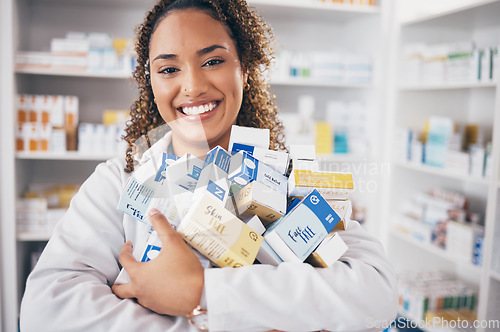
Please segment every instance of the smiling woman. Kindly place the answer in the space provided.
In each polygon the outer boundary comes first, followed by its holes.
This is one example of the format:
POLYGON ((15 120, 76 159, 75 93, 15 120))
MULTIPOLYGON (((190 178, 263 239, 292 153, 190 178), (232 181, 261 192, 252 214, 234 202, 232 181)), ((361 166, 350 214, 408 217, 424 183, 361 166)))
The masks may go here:
POLYGON ((277 110, 264 74, 269 68, 273 55, 271 44, 272 32, 265 22, 248 8, 245 1, 200 1, 182 0, 178 1, 160 1, 150 12, 138 30, 138 66, 134 74, 141 92, 140 96, 132 107, 132 118, 127 131, 126 139, 130 144, 127 154, 127 172, 133 171, 134 142, 139 138, 151 132, 166 122, 173 131, 172 143, 175 153, 187 152, 190 145, 192 154, 203 155, 207 143, 210 148, 218 144, 226 148, 229 140, 229 130, 232 124, 271 129, 271 148, 285 150, 283 127, 277 116, 277 110))
MULTIPOLYGON (((384 253, 382 246, 355 221, 350 221, 348 229, 340 232, 349 250, 329 268, 315 268, 307 263, 285 262, 278 265, 256 264, 232 268, 203 268, 197 256, 157 209, 149 210, 151 225, 140 222, 117 209, 124 188, 131 178, 134 167, 134 147, 143 135, 149 139, 154 131, 166 123, 171 129, 136 160, 139 172, 148 160, 158 160, 166 151, 179 156, 189 153, 204 157, 209 148, 219 145, 227 149, 232 124, 270 129, 272 149, 284 148, 281 123, 261 71, 270 65, 270 31, 257 15, 249 10, 244 0, 163 0, 147 13, 145 21, 139 28, 136 48, 139 64, 134 73, 141 93, 132 107, 126 139, 130 145, 125 158, 117 158, 99 165, 74 198, 68 211, 58 224, 40 259, 28 279, 21 307, 20 324, 22 331, 197 331, 202 325, 212 331, 313 331, 325 329, 339 331, 377 331, 372 321, 389 321, 395 317, 397 302, 395 274, 384 253), (135 260, 144 250, 137 244, 149 236, 152 224, 161 242, 161 250, 155 258, 143 263, 135 260), (115 283, 122 267, 129 273, 130 283, 115 283)), ((216 220, 221 213, 232 214, 208 209, 216 220)), ((222 231, 227 224, 217 222, 213 227, 222 231)), ((190 198, 185 204, 193 204, 190 198)))
MULTIPOLYGON (((240 61, 235 43, 229 35, 225 26, 202 11, 191 9, 180 11, 173 11, 160 20, 150 41, 150 70, 151 84, 156 105, 162 118, 172 128, 172 143, 175 154, 181 156, 188 152, 193 153, 193 148, 208 144, 210 149, 218 145, 228 148, 231 126, 235 124, 243 100, 243 86, 247 83, 248 76, 240 61), (198 125, 201 119, 202 129, 198 125)), ((194 154, 202 156, 207 153, 206 149, 194 154)))

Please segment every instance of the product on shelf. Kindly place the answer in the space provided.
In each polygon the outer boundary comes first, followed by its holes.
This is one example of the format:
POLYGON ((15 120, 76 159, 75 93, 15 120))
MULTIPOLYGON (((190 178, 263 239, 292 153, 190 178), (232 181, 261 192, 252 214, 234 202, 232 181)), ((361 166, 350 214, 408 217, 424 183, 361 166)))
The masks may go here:
MULTIPOLYGON (((449 310, 465 310, 472 311, 476 310, 477 295, 475 290, 466 285, 462 282, 438 271, 421 271, 419 272, 407 272, 399 276, 398 284, 399 296, 399 313, 403 316, 412 320, 419 321, 425 320, 426 316, 431 317, 437 313, 449 310)), ((475 316, 469 312, 468 317, 475 316)))
POLYGON ((394 157, 396 161, 408 162, 446 169, 458 174, 469 175, 480 177, 488 177, 491 162, 491 151, 488 147, 492 143, 484 144, 484 138, 483 129, 476 124, 472 123, 461 125, 456 123, 447 117, 431 116, 427 122, 423 134, 409 128, 400 127, 395 130, 395 142, 394 157))
POLYGON ((126 75, 130 75, 136 66, 136 62, 133 47, 133 40, 125 38, 113 38, 110 34, 93 32, 94 33, 72 32, 68 32, 64 38, 52 38, 50 45, 50 52, 18 52, 16 59, 16 68, 21 69, 51 69, 57 71, 83 72, 116 73, 126 75))
POLYGON ((63 152, 69 150, 76 150, 76 132, 79 109, 78 97, 74 96, 50 95, 34 95, 22 94, 17 96, 17 121, 18 127, 16 135, 16 150, 27 152, 63 152))
POLYGON ((408 201, 404 203, 402 213, 394 218, 394 228, 423 243, 434 245, 445 250, 451 257, 455 257, 478 266, 482 264, 484 233, 484 226, 479 224, 479 214, 468 211, 468 199, 461 194, 439 188, 435 188, 426 193, 419 193, 415 195, 408 201))
POLYGON ((362 157, 366 156, 369 152, 369 141, 370 129, 368 115, 368 108, 363 102, 355 101, 348 102, 340 101, 331 101, 327 103, 327 109, 324 121, 318 121, 314 119, 315 109, 315 102, 313 97, 308 95, 299 96, 298 113, 289 113, 281 112, 279 115, 285 127, 285 136, 287 140, 287 145, 308 144, 315 144, 317 153, 324 154, 338 154, 362 157))
POLYGON ((376 0, 319 0, 323 3, 331 3, 347 5, 352 5, 371 6, 375 6, 376 4, 376 0))
POLYGON ((444 43, 436 44, 414 43, 408 43, 403 46, 402 55, 402 72, 401 81, 407 84, 429 84, 460 83, 494 82, 498 74, 498 46, 478 48, 473 41, 467 42, 444 43))
POLYGON ((50 232, 65 213, 73 196, 75 195, 80 185, 68 184, 61 185, 47 184, 32 184, 24 194, 22 198, 17 199, 16 204, 16 223, 18 232, 50 232))
POLYGON ((290 79, 310 79, 316 81, 343 83, 356 83, 363 84, 370 83, 372 79, 372 59, 366 55, 348 53, 326 52, 310 52, 306 53, 300 52, 282 51, 276 55, 276 65, 272 73, 272 77, 277 80, 290 79))

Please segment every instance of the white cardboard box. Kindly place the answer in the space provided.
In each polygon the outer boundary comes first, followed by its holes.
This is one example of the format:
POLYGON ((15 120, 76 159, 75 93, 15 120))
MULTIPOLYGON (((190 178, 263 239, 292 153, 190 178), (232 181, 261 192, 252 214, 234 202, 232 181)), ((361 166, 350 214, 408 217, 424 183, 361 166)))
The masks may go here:
POLYGON ((265 129, 250 127, 245 127, 241 126, 233 125, 231 129, 230 141, 229 143, 228 150, 231 151, 234 143, 239 143, 263 148, 268 150, 270 143, 270 129, 265 129))
POLYGON ((236 193, 235 193, 234 198, 236 209, 240 217, 244 218, 251 215, 258 215, 262 221, 266 225, 282 216, 286 213, 286 207, 287 203, 285 194, 276 191, 257 181, 253 181, 236 193))
POLYGON ((348 248, 344 241, 341 238, 338 233, 334 232, 328 235, 320 244, 308 257, 306 260, 306 262, 316 267, 322 267, 324 268, 329 267, 333 264, 346 252, 348 248))

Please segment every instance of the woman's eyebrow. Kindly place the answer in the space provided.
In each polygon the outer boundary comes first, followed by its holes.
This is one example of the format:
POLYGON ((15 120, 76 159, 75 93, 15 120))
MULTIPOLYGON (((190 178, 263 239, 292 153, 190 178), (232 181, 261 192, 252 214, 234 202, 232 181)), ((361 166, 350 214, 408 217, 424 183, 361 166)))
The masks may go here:
POLYGON ((175 54, 162 54, 158 55, 158 56, 154 58, 152 62, 156 61, 157 60, 161 60, 159 59, 166 60, 173 59, 177 58, 177 55, 175 54))
MULTIPOLYGON (((225 47, 220 45, 215 44, 201 49, 196 52, 199 56, 207 54, 215 50, 215 49, 219 49, 229 50, 225 47)), ((156 61, 157 60, 163 60, 176 59, 178 55, 174 54, 161 54, 154 58, 152 62, 156 61)))
POLYGON ((204 48, 197 51, 197 53, 199 56, 207 54, 215 50, 221 48, 219 49, 229 50, 225 47, 220 45, 215 44, 204 48))

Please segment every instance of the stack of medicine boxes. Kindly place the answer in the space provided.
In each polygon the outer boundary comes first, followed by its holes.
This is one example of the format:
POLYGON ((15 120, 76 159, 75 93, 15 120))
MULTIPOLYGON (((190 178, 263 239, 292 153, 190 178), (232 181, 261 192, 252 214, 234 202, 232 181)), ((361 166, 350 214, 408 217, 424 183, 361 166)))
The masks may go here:
MULTIPOLYGON (((306 262, 319 267, 327 267, 334 263, 348 248, 334 230, 345 229, 349 220, 351 208, 348 195, 353 188, 352 174, 319 172, 313 146, 311 151, 301 146, 291 148, 293 168, 288 178, 289 153, 269 150, 269 129, 262 129, 233 126, 229 146, 230 153, 218 146, 209 151, 204 162, 189 153, 180 158, 164 153, 160 156, 154 156, 137 168, 123 191, 118 208, 125 213, 144 223, 144 234, 142 243, 134 243, 134 255, 138 260, 147 261, 156 257, 161 249, 161 243, 147 216, 147 211, 153 208, 160 210, 171 224, 192 247, 205 268, 210 266, 211 262, 220 267, 235 267, 253 264, 256 259, 259 263, 277 265, 283 261, 306 262)), ((115 283, 128 283, 128 276, 123 269, 115 283)))

